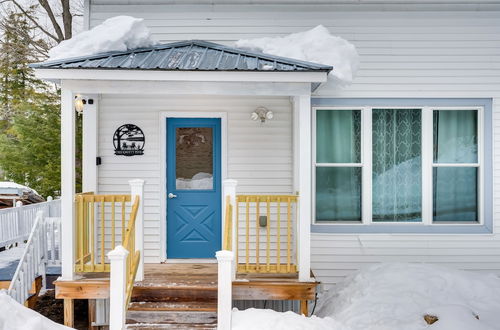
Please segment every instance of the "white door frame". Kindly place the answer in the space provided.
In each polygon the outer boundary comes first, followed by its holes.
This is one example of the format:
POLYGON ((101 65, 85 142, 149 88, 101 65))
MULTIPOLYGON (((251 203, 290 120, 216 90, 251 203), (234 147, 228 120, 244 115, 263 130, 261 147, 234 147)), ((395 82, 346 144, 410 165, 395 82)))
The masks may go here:
MULTIPOLYGON (((167 260, 167 237, 166 232, 167 228, 166 223, 166 186, 167 182, 166 173, 167 168, 166 163, 166 149, 167 145, 166 118, 221 118, 221 184, 227 177, 227 112, 209 112, 177 111, 163 111, 159 113, 159 143, 160 151, 159 155, 160 181, 160 250, 160 260, 171 262, 197 262, 210 260, 212 259, 173 259, 167 260)), ((221 197, 221 222, 222 220, 224 199, 221 197)), ((221 194, 223 193, 221 185, 221 194)))

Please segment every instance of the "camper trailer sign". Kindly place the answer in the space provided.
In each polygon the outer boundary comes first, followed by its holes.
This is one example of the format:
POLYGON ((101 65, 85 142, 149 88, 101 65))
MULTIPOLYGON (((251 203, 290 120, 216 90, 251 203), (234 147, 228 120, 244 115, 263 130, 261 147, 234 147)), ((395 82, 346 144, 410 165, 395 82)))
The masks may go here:
POLYGON ((113 138, 113 143, 115 151, 115 155, 131 156, 138 155, 143 155, 144 151, 145 139, 143 131, 137 126, 132 124, 126 124, 119 127, 115 132, 113 138))

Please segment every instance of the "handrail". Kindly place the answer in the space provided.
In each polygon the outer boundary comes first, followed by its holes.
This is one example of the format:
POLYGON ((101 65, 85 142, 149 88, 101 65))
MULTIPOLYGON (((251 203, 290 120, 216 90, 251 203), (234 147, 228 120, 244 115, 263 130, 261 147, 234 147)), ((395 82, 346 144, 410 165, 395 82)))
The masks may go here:
POLYGON ((129 305, 133 289, 133 286, 139 264, 140 258, 140 251, 135 249, 135 228, 136 218, 139 206, 140 200, 139 196, 136 196, 133 204, 129 222, 127 227, 123 246, 129 253, 127 257, 126 291, 125 308, 126 310, 128 305, 129 305))
POLYGON ((230 201, 230 195, 226 196, 226 203, 225 218, 224 229, 223 250, 233 251, 232 250, 232 237, 233 217, 232 219, 233 211, 233 207, 230 201))
POLYGON ((236 195, 236 235, 239 241, 243 243, 243 249, 239 250, 238 243, 235 248, 236 252, 237 271, 241 273, 296 273, 297 269, 294 255, 296 243, 293 236, 293 225, 296 220, 298 199, 298 195, 236 195), (244 257, 244 262, 239 262, 240 257, 244 257), (244 211, 240 213, 240 206, 244 211), (241 238, 238 233, 242 232, 241 238))
POLYGON ((22 304, 29 298, 32 285, 36 278, 36 277, 41 275, 45 278, 47 245, 43 211, 38 211, 36 216, 34 225, 30 233, 25 249, 17 267, 16 271, 12 279, 7 293, 18 302, 22 304))

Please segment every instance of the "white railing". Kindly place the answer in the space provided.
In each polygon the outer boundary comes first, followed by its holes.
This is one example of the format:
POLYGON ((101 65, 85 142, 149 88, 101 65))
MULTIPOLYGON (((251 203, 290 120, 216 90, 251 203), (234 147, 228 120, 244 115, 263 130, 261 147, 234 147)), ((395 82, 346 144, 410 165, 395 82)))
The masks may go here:
POLYGON ((43 211, 46 217, 60 217, 60 200, 54 200, 46 202, 4 209, 0 210, 0 247, 4 247, 17 242, 22 242, 28 239, 38 211, 43 211))
POLYGON ((43 211, 38 211, 36 214, 35 220, 24 251, 9 287, 8 294, 18 302, 22 304, 29 298, 32 285, 36 278, 39 276, 43 276, 43 287, 45 287, 45 275, 47 260, 46 256, 47 252, 47 238, 43 211))
POLYGON ((216 252, 216 256, 218 264, 218 295, 217 318, 217 330, 231 330, 232 308, 232 285, 233 275, 232 277, 233 270, 234 252, 224 250, 216 252))
POLYGON ((61 265, 61 217, 48 217, 44 219, 45 230, 47 237, 47 266, 52 267, 60 267, 61 265))

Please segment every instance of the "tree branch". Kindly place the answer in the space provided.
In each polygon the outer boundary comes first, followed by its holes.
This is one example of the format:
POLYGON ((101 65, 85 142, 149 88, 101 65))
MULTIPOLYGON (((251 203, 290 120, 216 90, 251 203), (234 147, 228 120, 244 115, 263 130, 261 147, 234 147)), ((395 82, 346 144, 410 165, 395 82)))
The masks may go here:
POLYGON ((73 17, 70 10, 70 0, 61 0, 62 10, 62 15, 64 31, 64 36, 66 40, 71 38, 72 36, 72 19, 73 17))
POLYGON ((55 40, 59 43, 64 40, 65 40, 65 37, 59 24, 56 19, 55 15, 50 5, 47 0, 38 0, 39 4, 44 8, 50 20, 57 35, 57 40, 55 40))
POLYGON ((49 37, 53 39, 58 43, 63 40, 61 40, 56 36, 47 30, 42 26, 41 26, 35 18, 28 12, 15 0, 4 0, 0 3, 12 2, 33 24, 45 34, 49 37))

